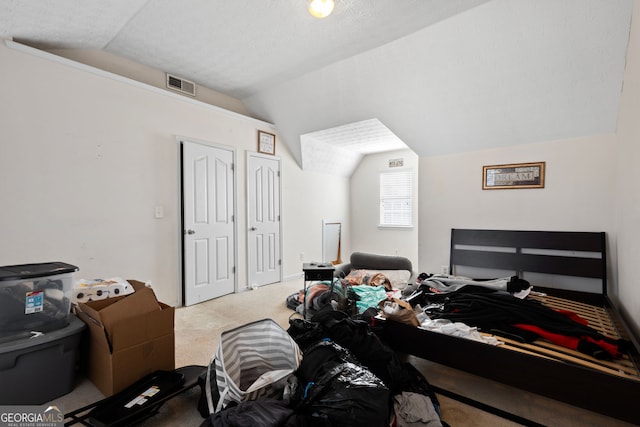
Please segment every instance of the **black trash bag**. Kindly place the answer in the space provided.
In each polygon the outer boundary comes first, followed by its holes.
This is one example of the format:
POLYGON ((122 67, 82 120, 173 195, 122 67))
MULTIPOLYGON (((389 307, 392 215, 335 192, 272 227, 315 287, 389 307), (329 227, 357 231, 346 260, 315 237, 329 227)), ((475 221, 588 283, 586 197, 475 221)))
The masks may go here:
POLYGON ((303 352, 311 345, 317 342, 326 336, 325 332, 319 323, 310 321, 300 318, 295 318, 289 317, 289 327, 287 330, 288 334, 295 340, 299 347, 303 352))
MULTIPOLYGON (((343 357, 337 359, 344 361, 350 361, 363 365, 384 382, 389 389, 390 397, 407 390, 429 396, 439 414, 440 406, 435 393, 428 381, 415 367, 408 363, 401 361, 396 352, 382 342, 378 336, 374 333, 370 324, 366 321, 349 318, 344 312, 326 310, 316 314, 311 321, 300 319, 290 319, 289 333, 304 351, 304 357, 298 372, 300 383, 304 384, 313 378, 313 374, 304 374, 305 370, 309 370, 311 366, 318 370, 324 361, 328 362, 332 360, 331 355, 321 354, 318 348, 320 338, 334 342, 338 348, 347 349, 351 359, 343 357)), ((324 366, 325 370, 332 368, 324 366)))
POLYGON ((345 362, 336 366, 316 381, 308 383, 303 398, 303 406, 299 408, 298 413, 306 416, 307 425, 315 427, 323 426, 335 426, 354 427, 365 426, 372 427, 389 425, 389 411, 388 407, 389 391, 382 381, 364 367, 350 362, 345 362))
POLYGON ((391 348, 385 345, 375 333, 373 333, 369 324, 365 321, 348 318, 337 319, 335 318, 326 318, 321 320, 326 336, 330 338, 341 346, 346 348, 352 352, 359 362, 365 366, 388 385, 393 381, 389 368, 392 363, 397 362, 397 355, 391 348))
POLYGON ((296 373, 298 379, 300 384, 305 385, 310 382, 314 382, 336 366, 345 362, 360 364, 350 351, 336 343, 329 338, 325 338, 315 343, 304 352, 302 361, 296 373))
POLYGON ((360 363, 349 351, 330 340, 323 340, 310 347, 304 354, 302 362, 296 373, 300 381, 301 395, 297 401, 296 414, 299 419, 298 424, 313 427, 343 426, 347 427, 368 426, 388 426, 389 418, 389 389, 378 377, 360 363))

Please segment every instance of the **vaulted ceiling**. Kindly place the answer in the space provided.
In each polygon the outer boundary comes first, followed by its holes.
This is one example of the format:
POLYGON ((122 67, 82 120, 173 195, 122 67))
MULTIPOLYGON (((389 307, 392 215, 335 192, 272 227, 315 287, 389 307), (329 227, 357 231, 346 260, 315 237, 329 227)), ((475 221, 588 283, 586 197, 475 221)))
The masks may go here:
POLYGON ((92 0, 0 0, 0 37, 47 49, 100 49, 169 72, 242 100, 252 116, 274 123, 298 163, 322 168, 302 153, 325 152, 325 161, 336 162, 325 150, 360 147, 359 156, 373 151, 353 142, 366 140, 379 146, 385 134, 396 148, 399 139, 421 156, 436 155, 615 132, 633 0, 337 0, 333 15, 318 21, 306 12, 306 0, 114 0, 108 1, 92 0))

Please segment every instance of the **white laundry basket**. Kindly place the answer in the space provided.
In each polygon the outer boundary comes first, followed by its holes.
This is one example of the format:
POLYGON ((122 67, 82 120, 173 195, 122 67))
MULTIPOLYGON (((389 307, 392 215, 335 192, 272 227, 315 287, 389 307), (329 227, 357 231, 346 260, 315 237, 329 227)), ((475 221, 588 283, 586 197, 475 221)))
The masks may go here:
POLYGON ((293 338, 272 319, 262 319, 221 333, 216 354, 208 366, 206 378, 206 394, 209 413, 219 412, 231 402, 239 402, 247 400, 254 400, 261 397, 277 397, 281 395, 288 378, 299 367, 302 357, 302 353, 293 338), (220 398, 215 403, 212 391, 212 381, 216 383, 220 398))

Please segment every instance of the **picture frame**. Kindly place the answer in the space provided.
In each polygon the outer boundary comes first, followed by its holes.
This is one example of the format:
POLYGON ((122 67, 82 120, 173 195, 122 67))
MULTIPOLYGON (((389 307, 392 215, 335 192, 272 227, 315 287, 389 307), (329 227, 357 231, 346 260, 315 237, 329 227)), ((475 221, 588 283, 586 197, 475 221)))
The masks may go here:
POLYGON ((258 152, 266 154, 275 155, 276 138, 275 134, 270 133, 262 131, 258 131, 258 152))
POLYGON ((544 188, 545 184, 545 162, 532 162, 530 163, 523 163, 483 166, 483 173, 482 186, 483 190, 504 189, 521 189, 544 188))

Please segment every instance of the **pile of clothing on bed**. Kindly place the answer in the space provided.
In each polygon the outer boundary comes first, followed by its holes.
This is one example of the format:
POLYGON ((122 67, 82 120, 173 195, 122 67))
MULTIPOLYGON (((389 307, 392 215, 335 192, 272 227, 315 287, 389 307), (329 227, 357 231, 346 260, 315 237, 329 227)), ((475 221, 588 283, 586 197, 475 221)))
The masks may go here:
MULTIPOLYGON (((608 360, 618 358, 627 350, 630 343, 624 340, 608 337, 589 326, 587 321, 575 313, 565 310, 557 310, 547 307, 536 299, 527 298, 532 289, 528 281, 513 277, 491 280, 475 280, 469 278, 421 273, 418 277, 419 287, 408 299, 420 321, 420 327, 446 333, 457 328, 485 332, 526 343, 542 338, 561 346, 572 349, 599 359, 608 360)), ((479 334, 481 340, 495 340, 495 338, 479 334)))
POLYGON ((306 303, 307 313, 313 314, 330 303, 334 309, 346 312, 352 317, 363 316, 368 318, 378 316, 434 331, 478 341, 493 345, 502 345, 499 336, 527 344, 541 338, 558 345, 604 360, 617 359, 628 350, 630 343, 626 340, 609 337, 589 326, 587 321, 574 312, 549 308, 537 300, 528 297, 532 289, 529 282, 515 276, 486 280, 450 275, 421 273, 417 278, 415 290, 409 295, 402 295, 407 283, 403 279, 387 277, 388 272, 361 270, 354 270, 345 277, 329 282, 319 282, 306 289, 306 301, 304 290, 290 296, 287 300, 288 307, 302 313, 306 303))

